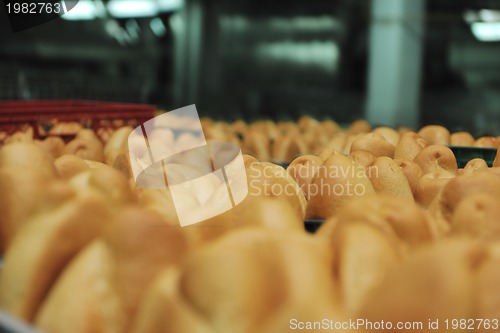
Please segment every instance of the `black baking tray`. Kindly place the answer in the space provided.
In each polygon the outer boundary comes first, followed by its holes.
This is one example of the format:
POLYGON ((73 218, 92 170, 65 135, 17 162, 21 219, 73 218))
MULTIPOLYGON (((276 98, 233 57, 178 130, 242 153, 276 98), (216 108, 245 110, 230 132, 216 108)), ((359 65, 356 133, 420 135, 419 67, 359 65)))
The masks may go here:
POLYGON ((476 147, 454 146, 449 147, 454 154, 456 158, 457 162, 459 168, 463 168, 469 161, 476 158, 480 158, 486 161, 489 167, 491 167, 495 158, 497 152, 497 148, 482 148, 476 147))

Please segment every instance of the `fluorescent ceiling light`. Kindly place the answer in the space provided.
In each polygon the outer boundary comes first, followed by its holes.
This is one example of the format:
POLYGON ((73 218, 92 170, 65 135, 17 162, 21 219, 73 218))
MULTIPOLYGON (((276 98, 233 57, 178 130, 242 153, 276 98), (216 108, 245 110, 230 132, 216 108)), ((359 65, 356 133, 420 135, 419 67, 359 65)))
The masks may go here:
POLYGON ((479 11, 479 16, 483 22, 500 22, 500 11, 498 10, 483 9, 479 11))
POLYGON ((184 0, 157 0, 159 9, 163 12, 175 11, 181 9, 184 5, 184 0))
MULTIPOLYGON (((93 1, 79 1, 72 9, 61 16, 62 19, 67 20, 91 20, 96 19, 96 9, 95 5, 93 1)), ((64 2, 61 0, 62 5, 65 6, 64 2)))
POLYGON ((489 22, 476 22, 471 24, 471 30, 476 39, 483 42, 487 42, 500 41, 500 22, 493 23, 489 22))
POLYGON ((108 4, 108 10, 111 16, 118 18, 127 18, 150 17, 158 15, 158 5, 156 1, 148 0, 111 0, 108 4))
POLYGON ((154 34, 158 37, 162 37, 166 35, 167 31, 167 30, 163 22, 159 17, 152 19, 150 23, 150 27, 154 34))

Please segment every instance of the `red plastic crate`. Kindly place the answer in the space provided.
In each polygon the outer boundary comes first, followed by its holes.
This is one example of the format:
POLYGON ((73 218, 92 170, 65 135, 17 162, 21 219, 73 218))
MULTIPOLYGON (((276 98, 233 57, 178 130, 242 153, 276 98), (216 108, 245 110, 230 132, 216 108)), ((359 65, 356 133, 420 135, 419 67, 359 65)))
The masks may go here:
POLYGON ((52 125, 59 122, 76 122, 87 128, 91 128, 96 131, 100 128, 114 128, 125 125, 129 125, 135 127, 151 119, 155 116, 156 107, 152 105, 142 104, 119 103, 95 101, 63 100, 40 100, 38 101, 6 101, 0 102, 0 130, 12 134, 28 125, 33 127, 35 137, 40 138, 46 136, 52 125))

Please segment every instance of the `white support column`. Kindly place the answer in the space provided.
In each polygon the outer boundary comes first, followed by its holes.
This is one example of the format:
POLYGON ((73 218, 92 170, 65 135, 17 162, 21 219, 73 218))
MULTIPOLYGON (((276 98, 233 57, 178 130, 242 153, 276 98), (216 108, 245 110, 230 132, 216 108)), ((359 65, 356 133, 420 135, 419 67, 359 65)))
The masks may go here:
POLYGON ((425 5, 425 0, 372 0, 369 48, 368 95, 366 109, 366 119, 373 124, 382 124, 390 126, 404 125, 416 128, 419 124, 419 104, 422 61, 423 25, 425 5))

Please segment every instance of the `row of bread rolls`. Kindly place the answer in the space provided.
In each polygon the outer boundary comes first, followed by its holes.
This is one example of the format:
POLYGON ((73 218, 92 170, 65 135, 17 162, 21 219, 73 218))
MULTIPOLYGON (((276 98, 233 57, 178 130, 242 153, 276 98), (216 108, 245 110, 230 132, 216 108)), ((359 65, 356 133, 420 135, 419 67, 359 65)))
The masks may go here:
MULTIPOLYGON (((180 229, 169 189, 141 189, 134 186, 127 157, 128 130, 112 134, 103 147, 104 163, 83 159, 74 154, 65 154, 56 158, 34 142, 10 142, 0 149, 0 206, 3 212, 0 223, 0 244, 4 251, 4 264, 0 278, 0 308, 49 332, 289 332, 292 317, 299 321, 348 320, 358 317, 374 320, 424 320, 466 315, 484 318, 500 311, 496 281, 498 257, 498 184, 500 175, 496 168, 486 168, 476 161, 460 171, 444 146, 432 145, 418 133, 408 133, 407 146, 400 145, 401 157, 395 159, 360 149, 346 155, 327 149, 316 156, 306 156, 291 165, 287 172, 281 167, 245 155, 249 196, 234 209, 196 225, 180 229), (348 184, 372 188, 368 194, 351 196, 315 194, 307 183, 345 189, 348 184), (306 235, 301 221, 312 211, 329 218, 315 236, 306 235), (336 178, 322 171, 315 173, 321 165, 324 170, 334 170, 336 178), (432 187, 432 179, 441 179, 436 188, 432 187), (434 284, 444 286, 450 285, 435 292, 434 284), (431 308, 422 304, 439 304, 431 308), (293 173, 294 168, 307 170, 293 173)), ((184 203, 188 209, 196 210, 218 192, 217 188, 208 183, 196 193, 186 192, 184 203)), ((183 177, 184 168, 178 166, 178 176, 183 177)), ((89 136, 83 135, 82 140, 92 142, 89 136)))
MULTIPOLYGON (((386 156, 396 158, 412 156, 420 143, 414 139, 416 135, 430 145, 462 146, 488 148, 499 148, 500 137, 486 136, 475 138, 468 132, 451 132, 443 126, 435 125, 424 126, 417 133, 403 126, 397 130, 387 127, 373 127, 364 120, 355 121, 344 129, 332 120, 319 121, 309 116, 302 116, 297 122, 264 120, 248 123, 241 120, 230 123, 203 118, 202 127, 207 140, 233 142, 240 145, 244 153, 254 156, 260 160, 288 163, 298 156, 310 154, 318 155, 325 149, 337 150, 345 155, 361 150, 371 152, 376 156, 386 156)), ((59 136, 62 132, 58 131, 49 133, 50 136, 42 140, 33 140, 33 129, 29 127, 10 136, 6 134, 0 137, 0 144, 18 141, 34 141, 49 152, 56 158, 64 154, 75 154, 85 159, 95 160, 100 162, 114 160, 116 151, 120 149, 120 138, 126 138, 133 129, 128 126, 116 128, 101 128, 97 133, 81 128, 71 131, 78 134, 71 142, 65 143, 59 136), (108 141, 112 141, 108 148, 104 147, 108 141)), ((157 138, 167 142, 171 141, 173 135, 167 130, 157 138)))

